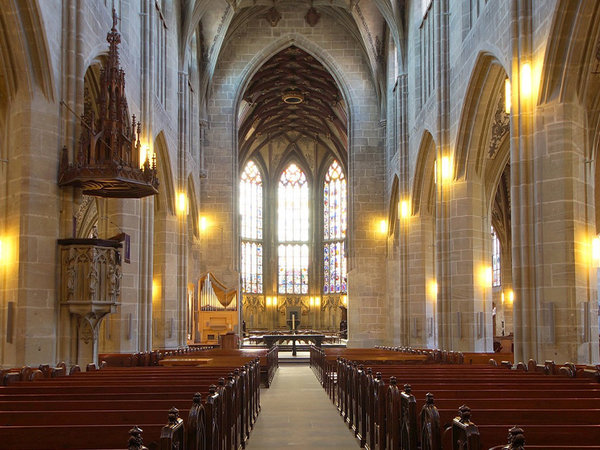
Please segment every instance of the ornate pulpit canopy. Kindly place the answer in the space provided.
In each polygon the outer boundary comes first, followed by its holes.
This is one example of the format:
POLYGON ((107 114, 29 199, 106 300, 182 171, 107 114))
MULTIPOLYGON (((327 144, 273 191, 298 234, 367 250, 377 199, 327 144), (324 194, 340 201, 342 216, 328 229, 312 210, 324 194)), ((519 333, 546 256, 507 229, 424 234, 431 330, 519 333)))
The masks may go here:
POLYGON ((107 36, 109 51, 107 63, 100 71, 100 90, 95 107, 92 107, 89 94, 86 89, 84 111, 81 122, 82 128, 75 161, 70 164, 67 147, 63 148, 60 164, 58 185, 63 186, 75 186, 81 188, 84 194, 95 196, 122 198, 140 198, 158 193, 158 180, 155 158, 140 161, 140 142, 141 126, 134 116, 129 124, 127 101, 125 95, 125 73, 119 66, 118 45, 122 39, 116 29, 117 17, 113 8, 113 26, 107 36))

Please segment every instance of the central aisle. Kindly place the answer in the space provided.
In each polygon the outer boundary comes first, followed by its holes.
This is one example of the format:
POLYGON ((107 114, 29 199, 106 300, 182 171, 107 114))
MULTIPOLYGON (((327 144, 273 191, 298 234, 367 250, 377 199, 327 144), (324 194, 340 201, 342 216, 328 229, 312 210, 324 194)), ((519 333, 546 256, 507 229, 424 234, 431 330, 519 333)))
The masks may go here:
POLYGON ((261 411, 246 447, 249 450, 282 449, 356 449, 361 447, 353 434, 344 423, 336 408, 331 401, 308 365, 291 364, 293 365, 280 365, 270 389, 261 389, 261 411))

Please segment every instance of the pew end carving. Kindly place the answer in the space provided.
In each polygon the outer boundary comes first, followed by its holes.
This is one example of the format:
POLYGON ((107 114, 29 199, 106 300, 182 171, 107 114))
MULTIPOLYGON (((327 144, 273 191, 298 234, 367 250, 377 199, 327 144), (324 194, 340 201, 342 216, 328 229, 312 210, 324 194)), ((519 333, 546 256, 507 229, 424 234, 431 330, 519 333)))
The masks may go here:
POLYGON ((453 419, 451 428, 452 430, 452 450, 480 450, 480 437, 478 428, 471 420, 471 410, 467 405, 462 405, 459 409, 459 415, 453 419))
POLYGON ((136 425, 131 429, 130 428, 129 432, 128 450, 148 450, 148 448, 143 445, 143 440, 142 436, 143 430, 136 425))
POLYGON ((179 410, 173 406, 168 414, 168 424, 162 428, 160 436, 160 450, 177 450, 185 448, 185 432, 183 420, 179 416, 179 410))
POLYGON ((420 423, 421 425, 420 432, 421 450, 437 450, 441 449, 441 428, 439 412, 434 404, 434 395, 431 393, 427 393, 425 403, 421 410, 420 417, 420 423))

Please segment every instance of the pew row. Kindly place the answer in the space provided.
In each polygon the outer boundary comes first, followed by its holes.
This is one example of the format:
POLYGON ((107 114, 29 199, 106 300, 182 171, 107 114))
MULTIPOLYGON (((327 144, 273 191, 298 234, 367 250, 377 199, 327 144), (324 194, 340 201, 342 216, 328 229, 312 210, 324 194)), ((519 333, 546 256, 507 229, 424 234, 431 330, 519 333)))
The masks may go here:
POLYGON ((20 449, 75 448, 124 448, 129 431, 130 448, 142 448, 145 440, 147 448, 214 449, 243 449, 260 410, 260 367, 258 358, 237 367, 155 367, 107 368, 50 379, 42 378, 32 381, 19 381, 0 388, 0 440, 5 448, 20 449))
MULTIPOLYGON (((506 440, 509 428, 526 430, 529 448, 600 448, 593 445, 600 442, 600 387, 593 378, 567 378, 547 375, 549 371, 540 372, 511 370, 507 367, 457 364, 383 364, 367 367, 358 361, 368 358, 368 350, 362 349, 367 355, 356 361, 339 357, 333 365, 321 349, 312 349, 311 364, 321 383, 337 406, 340 413, 363 447, 371 449, 462 448, 468 449, 491 448, 506 440), (470 419, 475 416, 476 426, 470 419)), ((353 356, 361 353, 358 349, 354 349, 353 356)))

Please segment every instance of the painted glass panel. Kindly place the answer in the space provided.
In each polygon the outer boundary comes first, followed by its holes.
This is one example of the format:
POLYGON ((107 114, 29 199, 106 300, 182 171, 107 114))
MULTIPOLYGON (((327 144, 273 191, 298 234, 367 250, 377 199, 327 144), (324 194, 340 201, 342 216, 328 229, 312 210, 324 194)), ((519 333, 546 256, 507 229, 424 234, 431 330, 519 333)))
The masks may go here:
POLYGON ((501 285, 501 262, 500 258, 501 256, 500 243, 496 233, 494 227, 491 227, 492 247, 492 285, 495 287, 501 285))
POLYGON ((262 254, 263 248, 262 244, 263 232, 263 186, 260 172, 255 162, 249 161, 240 177, 240 188, 239 205, 240 217, 241 249, 240 253, 241 263, 242 291, 246 293, 263 293, 263 267, 262 254))
POLYGON ((330 166, 325 178, 323 188, 324 227, 323 266, 324 270, 323 289, 324 294, 346 293, 346 266, 345 243, 347 224, 347 186, 344 172, 340 164, 335 160, 330 166))
POLYGON ((292 163, 283 172, 280 179, 278 190, 278 239, 280 243, 278 251, 278 293, 283 294, 308 294, 308 247, 307 243, 309 239, 309 190, 306 175, 296 164, 292 163))

